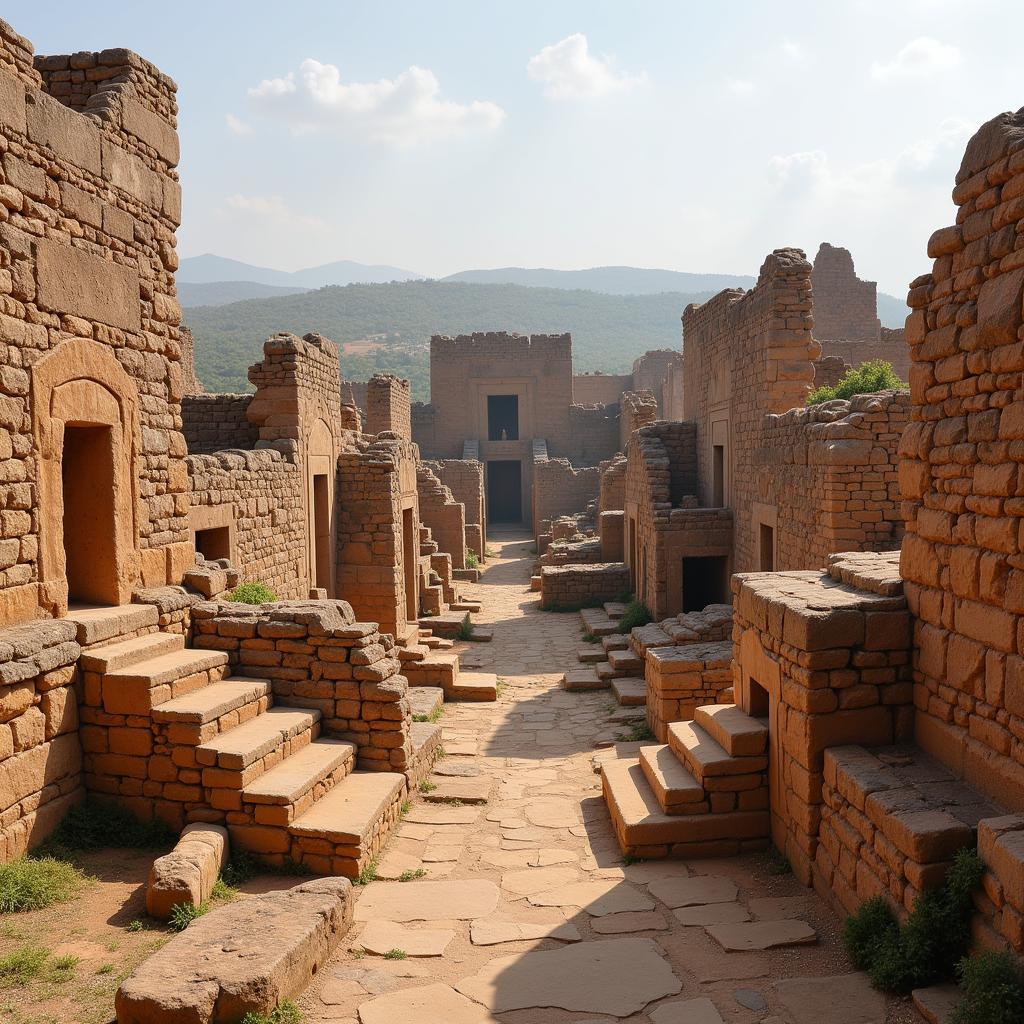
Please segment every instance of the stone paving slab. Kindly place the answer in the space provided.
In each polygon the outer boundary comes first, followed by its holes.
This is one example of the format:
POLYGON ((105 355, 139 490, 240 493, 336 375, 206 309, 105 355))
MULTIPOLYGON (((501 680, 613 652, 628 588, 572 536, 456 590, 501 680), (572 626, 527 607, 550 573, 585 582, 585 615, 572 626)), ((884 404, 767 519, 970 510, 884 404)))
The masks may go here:
POLYGON ((381 956, 393 950, 400 950, 410 957, 436 957, 442 955, 455 936, 455 931, 448 929, 412 929, 396 923, 380 920, 367 921, 355 945, 369 953, 381 956))
POLYGON ((430 1022, 449 1024, 496 1024, 494 1018, 480 1005, 463 996, 447 985, 441 984, 432 984, 383 995, 360 1005, 358 1009, 360 1024, 426 1024, 430 1022))
POLYGON ((704 930, 727 951, 740 951, 763 950, 781 946, 809 944, 817 941, 817 934, 813 928, 805 922, 793 920, 762 921, 739 923, 725 923, 709 925, 704 930))
POLYGON ((485 946, 517 941, 551 938, 569 942, 580 941, 581 937, 578 928, 570 922, 559 922, 549 923, 509 921, 489 919, 482 919, 472 922, 470 935, 473 945, 485 946))
POLYGON ((733 903, 737 896, 737 886, 731 879, 711 876, 697 876, 689 878, 672 878, 654 881, 648 885, 649 893, 673 909, 682 907, 721 903, 733 903))
POLYGON ((781 1003, 792 1019, 792 1024, 855 1024, 878 1024, 886 1018, 886 1004, 884 996, 872 988, 866 975, 857 973, 840 976, 786 979, 776 983, 775 988, 781 1003))
POLYGON ((374 882, 364 888, 355 908, 355 920, 370 921, 376 919, 398 922, 451 920, 467 920, 487 916, 497 907, 499 896, 499 889, 492 881, 480 879, 462 879, 455 881, 419 881, 407 883, 374 882))

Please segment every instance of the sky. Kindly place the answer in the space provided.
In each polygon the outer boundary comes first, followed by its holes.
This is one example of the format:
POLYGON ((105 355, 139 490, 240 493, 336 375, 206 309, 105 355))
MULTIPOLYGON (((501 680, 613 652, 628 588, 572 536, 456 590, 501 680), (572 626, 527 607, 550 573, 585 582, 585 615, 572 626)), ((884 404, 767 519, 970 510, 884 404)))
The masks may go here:
POLYGON ((859 274, 902 298, 909 280, 930 269, 925 247, 931 231, 954 221, 950 193, 966 140, 988 118, 1024 103, 1019 57, 1024 5, 1014 0, 873 0, 701 3, 665 0, 346 0, 119 2, 83 5, 79 0, 8 0, 3 15, 44 54, 129 46, 177 81, 184 195, 179 255, 211 253, 288 271, 341 259, 388 264, 432 276, 481 267, 631 265, 689 271, 755 274, 768 251, 786 245, 814 252, 823 239, 850 248, 859 274))

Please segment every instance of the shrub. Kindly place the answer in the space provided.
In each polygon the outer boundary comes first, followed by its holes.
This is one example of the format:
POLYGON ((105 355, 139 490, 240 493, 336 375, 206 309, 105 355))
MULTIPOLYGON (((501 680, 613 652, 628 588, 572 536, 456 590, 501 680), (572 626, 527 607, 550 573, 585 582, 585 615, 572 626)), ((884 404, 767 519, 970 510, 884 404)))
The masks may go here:
POLYGON ((901 994, 949 978, 970 945, 970 922, 974 909, 972 894, 981 882, 983 864, 974 850, 958 851, 942 888, 922 893, 916 900, 905 926, 901 929, 884 898, 876 897, 865 902, 845 924, 844 941, 853 964, 868 973, 874 986, 883 991, 901 994))
POLYGON ((116 805, 97 802, 86 802, 71 809, 42 849, 57 853, 108 848, 132 848, 147 849, 173 846, 177 834, 163 821, 157 818, 142 822, 125 809, 116 805))
POLYGON ((267 1014, 250 1011, 243 1016, 239 1024, 301 1024, 303 1018, 298 1006, 290 1000, 285 1000, 267 1014))
POLYGON ((480 563, 478 557, 475 552, 467 548, 465 554, 465 559, 466 567, 472 569, 478 568, 480 563))
POLYGON ((41 947, 27 944, 0 958, 0 987, 24 986, 42 972, 49 956, 49 951, 41 947))
POLYGON ((954 1012, 949 1024, 1019 1024, 1024 1003, 1024 970, 1012 952, 987 950, 975 956, 962 959, 958 965, 957 972, 964 999, 954 1012))
POLYGON ((813 390, 808 397, 806 405, 811 406, 838 399, 847 399, 859 394, 867 394, 885 390, 905 389, 908 385, 899 379, 890 363, 880 358, 862 363, 858 368, 848 368, 838 382, 832 386, 824 385, 813 390))
POLYGON ((41 909, 73 898, 87 880, 85 875, 72 864, 49 857, 39 858, 21 857, 0 867, 0 914, 41 909))
POLYGON ((184 931, 193 921, 207 913, 209 909, 209 904, 204 902, 198 905, 191 903, 181 903, 174 905, 168 919, 168 925, 174 931, 184 931))
POLYGON ((626 610, 619 623, 619 632, 628 633, 635 627, 647 625, 652 621, 652 616, 647 606, 639 600, 633 599, 628 603, 626 610))
POLYGON ((277 601, 277 596, 271 589, 261 582, 257 581, 250 581, 241 584, 227 594, 227 600, 252 605, 257 605, 277 601))
POLYGON ((470 617, 470 613, 467 612, 461 621, 457 634, 457 639, 464 641, 468 641, 472 639, 473 633, 473 628, 470 617))

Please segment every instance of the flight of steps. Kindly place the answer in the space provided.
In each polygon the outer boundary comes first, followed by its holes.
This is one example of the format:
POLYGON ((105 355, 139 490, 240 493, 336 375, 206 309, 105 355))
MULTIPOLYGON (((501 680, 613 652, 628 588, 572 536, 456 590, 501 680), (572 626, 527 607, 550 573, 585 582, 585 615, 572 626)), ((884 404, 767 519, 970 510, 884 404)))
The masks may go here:
POLYGON ((442 639, 432 635, 431 630, 420 627, 420 637, 397 649, 397 653, 402 665, 402 673, 413 687, 439 687, 443 692, 445 700, 479 701, 494 701, 497 696, 497 675, 490 673, 461 671, 459 655, 452 651, 452 642, 448 639, 444 648, 431 643, 442 639))
MULTIPOLYGON (((272 862, 297 861, 315 872, 357 877, 378 852, 396 822, 409 786, 401 773, 355 771, 357 748, 353 743, 320 735, 320 710, 276 705, 269 680, 230 674, 225 651, 188 649, 181 633, 150 632, 125 638, 126 624, 157 620, 154 606, 134 605, 122 608, 74 610, 68 616, 79 623, 79 641, 91 643, 80 660, 86 691, 91 686, 101 693, 105 713, 130 716, 136 728, 110 731, 123 744, 150 742, 149 775, 165 799, 184 803, 189 820, 223 820, 237 846, 249 849, 272 862)), ((440 742, 440 727, 426 722, 414 737, 426 755, 440 742)))
POLYGON ((642 744, 620 757, 602 758, 599 763, 605 797, 622 853, 644 858, 725 856, 767 846, 769 837, 768 728, 764 722, 750 717, 734 704, 715 704, 697 708, 693 722, 675 722, 669 728, 669 744, 642 744))
POLYGON ((643 652, 634 650, 629 635, 618 632, 618 625, 627 607, 619 602, 609 602, 599 609, 581 609, 580 616, 584 628, 591 636, 599 638, 600 643, 581 644, 577 655, 582 667, 567 671, 561 682, 562 688, 572 691, 584 691, 610 688, 621 706, 636 707, 645 704, 646 698, 643 652))

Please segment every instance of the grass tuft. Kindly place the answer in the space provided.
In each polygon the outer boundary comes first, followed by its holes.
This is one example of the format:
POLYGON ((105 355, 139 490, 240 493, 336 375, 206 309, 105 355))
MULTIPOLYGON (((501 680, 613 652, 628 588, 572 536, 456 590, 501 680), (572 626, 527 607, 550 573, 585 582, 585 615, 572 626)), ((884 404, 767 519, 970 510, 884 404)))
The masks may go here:
POLYGON ((0 867, 0 913, 9 913, 36 910, 72 900, 88 881, 84 873, 68 862, 50 857, 21 857, 0 867))
POLYGON ((301 1024, 303 1017, 297 1005, 292 1000, 285 1000, 267 1014, 250 1011, 243 1016, 238 1024, 301 1024))
POLYGON ((276 601, 277 597, 276 593, 260 581, 251 581, 240 584, 226 595, 227 600, 252 605, 259 605, 276 601))
POLYGON ((437 785, 425 779, 419 783, 419 789, 420 793, 427 794, 437 789, 437 785))
POLYGON ((473 629, 469 611, 464 615, 457 632, 457 639, 463 641, 468 641, 472 639, 473 635, 473 629))
POLYGON ((1024 1005, 1024 968, 1013 954, 1008 951, 985 950, 974 956, 962 958, 956 970, 965 1000, 954 1010, 949 1024, 1017 1024, 1021 1018, 1021 1009, 1024 1005))
POLYGON ((427 870, 421 867, 417 869, 412 869, 402 872, 398 879, 399 882, 408 882, 427 876, 427 870))
POLYGON ((480 562, 478 557, 475 552, 467 548, 465 554, 465 559, 466 567, 470 569, 475 569, 479 567, 480 562))
POLYGON ((788 859, 783 852, 773 845, 769 849, 765 854, 765 868, 768 874, 776 876, 786 875, 792 873, 792 867, 788 859))
POLYGON ((635 627, 645 626, 653 620, 650 610, 643 602, 633 599, 628 604, 625 612, 619 622, 619 632, 627 634, 635 627))
POLYGON ((208 902, 197 905, 192 903, 184 903, 176 904, 172 909, 168 921, 169 928, 177 932, 184 931, 193 921, 207 913, 210 908, 208 902))
POLYGON ((49 956, 49 950, 29 943, 0 958, 0 987, 23 987, 43 973, 49 956))
POLYGON ((403 960, 407 958, 407 953, 403 950, 399 948, 393 948, 393 949, 386 951, 383 955, 385 959, 392 960, 403 960))
POLYGON ((367 885, 371 882, 377 880, 377 873, 379 858, 373 858, 361 872, 356 880, 356 884, 361 885, 367 885))

